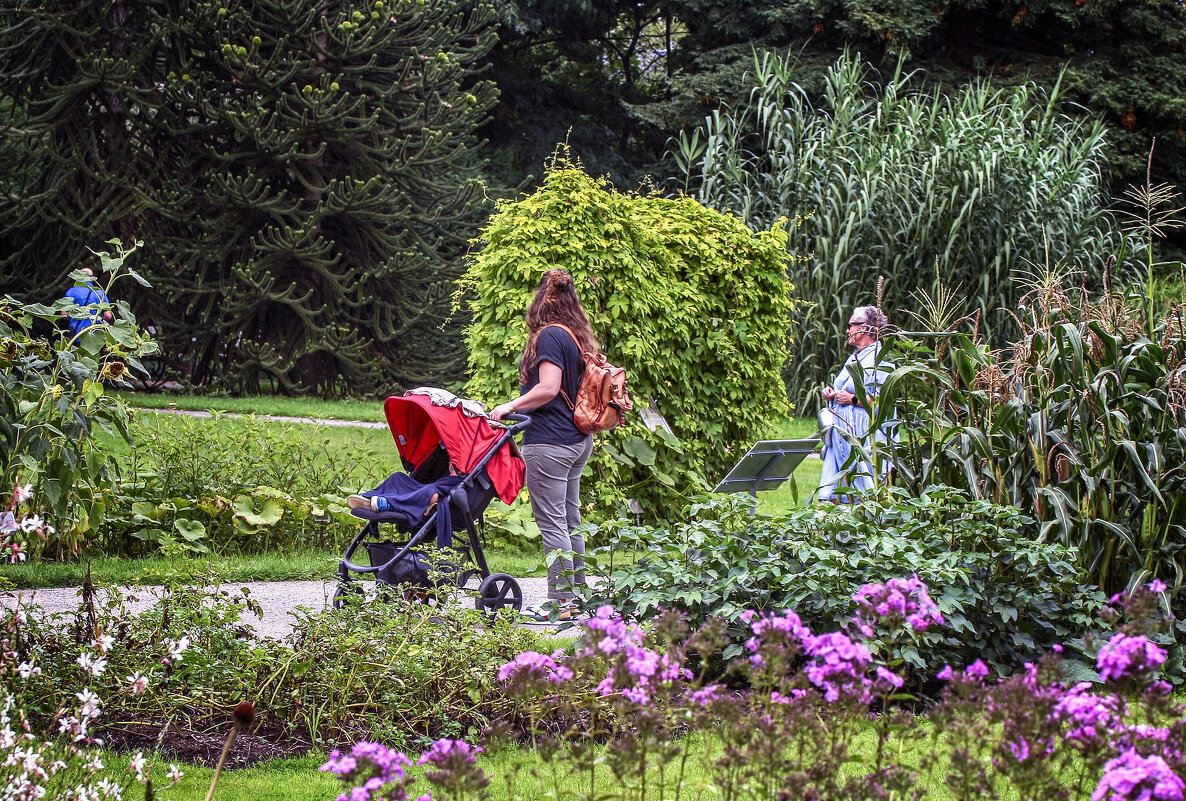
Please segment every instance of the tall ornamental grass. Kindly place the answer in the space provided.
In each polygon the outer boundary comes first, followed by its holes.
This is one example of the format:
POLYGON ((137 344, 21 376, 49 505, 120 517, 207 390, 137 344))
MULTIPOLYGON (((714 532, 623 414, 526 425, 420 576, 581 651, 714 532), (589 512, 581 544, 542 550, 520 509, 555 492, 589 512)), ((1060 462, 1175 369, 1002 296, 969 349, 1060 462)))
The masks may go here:
POLYGON ((1023 292, 1010 274, 1026 260, 1040 262, 1046 244, 1084 270, 1097 269, 1102 256, 1122 250, 1126 240, 1105 209, 1104 130, 1098 121, 1065 113, 1059 82, 1048 94, 1031 83, 1002 90, 979 82, 951 95, 922 89, 913 74, 894 73, 882 83, 860 58, 847 53, 826 71, 818 96, 794 81, 794 59, 767 52, 755 55, 750 101, 712 113, 701 129, 680 135, 675 153, 684 189, 710 208, 735 212, 758 230, 780 217, 809 217, 807 224, 789 229, 788 249, 795 254, 814 253, 814 259, 793 262, 790 275, 804 302, 791 312, 798 345, 784 375, 792 402, 813 405, 820 381, 829 380, 845 357, 843 327, 854 306, 874 302, 876 278, 884 274, 889 288, 883 303, 893 322, 899 321, 912 289, 943 283, 963 288, 983 314, 985 324, 1000 337, 1012 330, 1008 313, 1023 292))

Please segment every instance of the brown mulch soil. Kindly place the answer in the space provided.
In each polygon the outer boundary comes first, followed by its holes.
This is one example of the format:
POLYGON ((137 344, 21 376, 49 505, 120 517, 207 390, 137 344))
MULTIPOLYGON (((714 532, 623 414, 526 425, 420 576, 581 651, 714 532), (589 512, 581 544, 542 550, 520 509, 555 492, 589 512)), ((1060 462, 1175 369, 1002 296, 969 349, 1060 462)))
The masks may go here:
MULTIPOLYGON (((118 751, 156 750, 166 758, 213 768, 217 763, 228 733, 205 733, 189 729, 170 727, 162 734, 162 726, 132 723, 104 729, 102 736, 106 746, 118 751)), ((309 743, 293 739, 283 740, 269 736, 267 732, 245 732, 238 735, 227 759, 226 768, 241 768, 276 759, 303 756, 312 749, 309 743)))

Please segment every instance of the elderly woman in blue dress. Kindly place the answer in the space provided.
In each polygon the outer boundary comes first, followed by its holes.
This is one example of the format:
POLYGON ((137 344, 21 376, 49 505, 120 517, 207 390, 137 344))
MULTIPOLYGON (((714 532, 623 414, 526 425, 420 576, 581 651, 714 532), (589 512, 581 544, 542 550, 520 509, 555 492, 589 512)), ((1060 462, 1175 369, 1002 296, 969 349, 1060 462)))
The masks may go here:
MULTIPOLYGON (((873 469, 867 461, 859 460, 845 468, 852 449, 850 437, 869 447, 870 401, 889 374, 885 364, 877 364, 881 347, 880 336, 887 324, 886 315, 875 306, 862 306, 855 309, 847 324, 847 344, 856 350, 842 366, 831 385, 823 389, 822 396, 827 403, 826 412, 821 414, 823 426, 823 464, 818 498, 838 502, 848 502, 873 487, 873 469), (862 374, 866 397, 860 397, 850 369, 854 367, 862 374)), ((878 443, 886 443, 886 433, 881 429, 874 434, 878 443)))

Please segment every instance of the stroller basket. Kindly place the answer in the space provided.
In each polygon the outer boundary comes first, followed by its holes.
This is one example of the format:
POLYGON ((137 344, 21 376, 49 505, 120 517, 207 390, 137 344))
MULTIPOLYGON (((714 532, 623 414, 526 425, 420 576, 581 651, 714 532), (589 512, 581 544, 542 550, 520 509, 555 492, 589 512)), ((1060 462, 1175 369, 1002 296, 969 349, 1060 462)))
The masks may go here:
POLYGON ((508 427, 498 426, 464 402, 440 390, 413 390, 400 397, 389 397, 385 404, 385 413, 406 472, 394 475, 364 497, 381 496, 394 505, 391 511, 376 512, 365 504, 352 509, 351 514, 366 521, 340 560, 334 606, 341 609, 348 594, 361 592, 361 586, 350 574, 373 574, 378 585, 404 585, 430 591, 447 586, 463 587, 474 574, 482 577, 475 606, 488 611, 521 606, 522 592, 515 578, 490 572, 475 525, 494 496, 509 504, 517 497, 523 482, 523 464, 512 437, 531 423, 524 415, 506 415, 514 424, 508 427), (351 560, 360 544, 367 550, 370 565, 358 565, 351 560), (379 534, 381 525, 393 525, 396 537, 387 539, 379 534))
POLYGON ((436 589, 447 586, 464 586, 475 571, 466 569, 465 564, 474 560, 468 548, 443 552, 435 559, 430 558, 421 550, 411 549, 400 559, 395 558, 409 544, 405 542, 363 542, 371 565, 384 565, 376 572, 376 580, 382 584, 397 585, 409 585, 426 589, 436 589))

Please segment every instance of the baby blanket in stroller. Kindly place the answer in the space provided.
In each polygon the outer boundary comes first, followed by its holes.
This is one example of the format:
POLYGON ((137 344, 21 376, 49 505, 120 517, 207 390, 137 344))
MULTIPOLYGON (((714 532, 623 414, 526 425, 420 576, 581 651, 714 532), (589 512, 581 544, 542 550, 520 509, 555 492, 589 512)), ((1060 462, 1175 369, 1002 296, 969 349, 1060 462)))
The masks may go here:
POLYGON ((405 521, 411 529, 415 530, 428 509, 434 494, 438 495, 436 527, 438 547, 449 547, 452 543, 452 529, 451 513, 448 495, 462 480, 460 476, 444 476, 433 483, 421 484, 405 473, 400 472, 393 474, 375 489, 362 493, 363 497, 381 496, 388 502, 389 510, 382 515, 392 515, 405 521))

